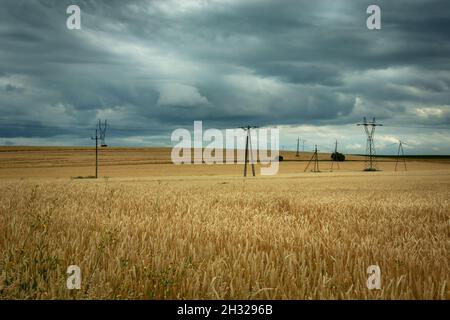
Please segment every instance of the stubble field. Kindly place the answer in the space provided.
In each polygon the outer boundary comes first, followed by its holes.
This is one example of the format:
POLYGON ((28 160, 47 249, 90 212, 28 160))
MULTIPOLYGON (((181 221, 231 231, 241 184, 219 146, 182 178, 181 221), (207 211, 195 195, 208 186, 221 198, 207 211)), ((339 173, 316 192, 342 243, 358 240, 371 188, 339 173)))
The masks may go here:
POLYGON ((241 178, 242 165, 195 165, 177 166, 169 164, 164 150, 109 151, 110 163, 104 153, 99 179, 71 179, 77 176, 92 174, 92 150, 37 149, 9 151, 0 153, 0 299, 7 299, 131 299, 267 299, 450 299, 450 269, 450 164, 444 160, 436 162, 425 160, 408 162, 408 172, 393 172, 393 162, 380 163, 383 171, 370 173, 361 172, 362 163, 357 161, 341 164, 341 170, 329 172, 329 163, 322 162, 323 173, 302 172, 307 162, 288 161, 280 164, 280 172, 277 176, 241 178), (79 265, 82 273, 81 290, 68 290, 66 269, 70 265, 79 265), (377 264, 381 270, 381 290, 368 290, 366 268, 377 264))

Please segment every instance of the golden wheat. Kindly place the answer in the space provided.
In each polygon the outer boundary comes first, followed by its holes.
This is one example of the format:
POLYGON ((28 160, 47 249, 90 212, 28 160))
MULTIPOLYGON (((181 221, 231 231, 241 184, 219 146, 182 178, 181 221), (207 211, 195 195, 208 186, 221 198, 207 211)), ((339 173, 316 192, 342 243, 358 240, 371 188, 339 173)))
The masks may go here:
POLYGON ((41 299, 53 298, 146 299, 189 298, 212 299, 449 299, 449 277, 450 222, 449 203, 450 177, 448 171, 400 174, 310 174, 248 179, 221 177, 128 180, 124 179, 7 181, 0 183, 0 298, 41 299), (82 290, 66 289, 67 267, 74 264, 80 266, 82 273, 82 290), (379 265, 382 273, 382 290, 368 290, 366 268, 371 265, 379 265))

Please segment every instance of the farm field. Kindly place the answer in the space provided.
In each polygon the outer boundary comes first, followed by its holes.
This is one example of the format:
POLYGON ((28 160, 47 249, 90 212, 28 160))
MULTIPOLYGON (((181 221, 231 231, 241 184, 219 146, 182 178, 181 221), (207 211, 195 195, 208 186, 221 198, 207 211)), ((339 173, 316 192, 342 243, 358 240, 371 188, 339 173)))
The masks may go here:
MULTIPOLYGON (((350 299, 450 299, 450 162, 445 160, 408 160, 408 172, 394 171, 393 159, 382 159, 380 172, 362 172, 363 158, 355 156, 340 165, 340 170, 329 172, 330 162, 320 161, 321 173, 303 172, 310 154, 302 154, 298 162, 294 153, 281 152, 287 161, 280 162, 280 173, 274 176, 242 177, 242 165, 170 165, 170 149, 101 149, 99 179, 73 179, 77 177, 93 175, 93 148, 19 148, 2 147, 0 153, 0 299, 350 299), (66 284, 68 265, 80 265, 83 282, 80 290, 67 290, 66 284), (368 290, 366 269, 372 265, 381 267, 381 290, 368 290)), ((320 159, 328 159, 330 155, 322 154, 320 159)))
MULTIPOLYGON (((40 179, 55 178, 62 179, 92 176, 95 172, 95 152, 94 148, 52 147, 0 147, 0 179, 40 179)), ((226 175, 241 178, 243 171, 243 164, 199 165, 172 165, 170 158, 171 148, 100 148, 99 153, 99 177, 108 178, 149 177, 206 176, 226 175)), ((280 162, 279 175, 288 174, 302 174, 313 153, 301 153, 299 158, 295 156, 295 152, 281 151, 280 153, 286 161, 280 162)), ((434 170, 448 170, 450 166, 450 158, 448 159, 431 159, 427 160, 407 159, 407 166, 409 171, 434 170)), ((345 159, 350 160, 339 164, 340 170, 334 170, 341 173, 360 172, 364 166, 364 157, 350 155, 345 159)), ((380 158, 378 167, 385 172, 393 172, 395 167, 395 158, 380 158)), ((330 153, 319 154, 321 175, 331 170, 330 153)), ((397 174, 401 174, 403 168, 400 162, 397 174)))

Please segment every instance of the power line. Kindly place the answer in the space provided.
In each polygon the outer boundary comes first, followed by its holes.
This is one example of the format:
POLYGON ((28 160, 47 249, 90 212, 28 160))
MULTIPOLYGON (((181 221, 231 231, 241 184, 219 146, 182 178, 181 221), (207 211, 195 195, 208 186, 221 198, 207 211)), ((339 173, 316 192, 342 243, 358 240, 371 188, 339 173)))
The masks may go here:
POLYGON ((400 128, 404 128, 421 129, 429 129, 446 130, 450 130, 450 127, 432 126, 412 126, 394 125, 384 124, 384 127, 400 128))

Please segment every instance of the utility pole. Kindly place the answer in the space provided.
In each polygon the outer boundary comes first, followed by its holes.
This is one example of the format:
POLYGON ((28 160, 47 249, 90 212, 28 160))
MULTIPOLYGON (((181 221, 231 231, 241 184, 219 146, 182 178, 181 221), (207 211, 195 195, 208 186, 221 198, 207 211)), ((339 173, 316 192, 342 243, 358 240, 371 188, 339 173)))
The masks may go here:
POLYGON ((298 137, 297 142, 297 148, 296 157, 299 157, 299 144, 300 140, 298 137))
POLYGON ((376 152, 375 151, 374 137, 375 131, 376 126, 382 126, 382 124, 376 122, 375 116, 372 121, 367 121, 365 116, 362 123, 356 124, 359 126, 364 126, 364 129, 367 136, 366 151, 366 156, 365 167, 364 171, 377 171, 375 156, 376 152))
POLYGON ((320 172, 319 167, 318 156, 318 152, 317 145, 315 145, 315 148, 313 156, 312 156, 307 165, 305 169, 304 168, 304 172, 306 172, 311 162, 314 161, 314 169, 311 171, 316 172, 320 172))
POLYGON ((244 177, 248 176, 247 175, 247 165, 249 158, 249 153, 250 151, 250 156, 252 171, 252 175, 255 176, 255 171, 253 155, 252 148, 251 136, 251 132, 250 132, 252 128, 258 128, 255 126, 248 126, 244 127, 240 127, 246 131, 246 142, 245 153, 244 172, 244 177))
POLYGON ((98 133, 98 129, 95 129, 95 137, 91 137, 92 140, 95 140, 95 177, 97 180, 98 176, 98 140, 99 138, 98 133))
POLYGON ((400 140, 399 141, 398 148, 398 152, 395 167, 395 171, 397 171, 397 167, 400 157, 402 158, 404 165, 404 170, 407 171, 406 161, 404 153, 403 145, 406 145, 406 143, 400 140), (401 157, 400 155, 401 153, 401 157))
POLYGON ((333 167, 335 162, 336 162, 337 168, 340 169, 339 163, 338 160, 337 143, 338 145, 337 139, 335 142, 334 157, 332 157, 331 171, 333 171, 333 167))

